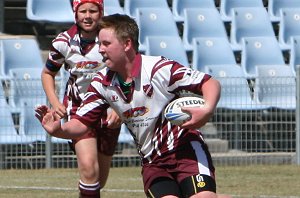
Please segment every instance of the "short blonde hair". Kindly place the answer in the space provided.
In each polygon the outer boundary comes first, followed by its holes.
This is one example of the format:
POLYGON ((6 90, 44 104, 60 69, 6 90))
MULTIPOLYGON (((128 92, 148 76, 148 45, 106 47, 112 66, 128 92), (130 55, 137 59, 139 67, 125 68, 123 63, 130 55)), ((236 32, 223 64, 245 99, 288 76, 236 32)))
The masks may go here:
POLYGON ((139 36, 139 29, 137 24, 135 20, 127 15, 119 14, 114 14, 112 15, 104 16, 100 19, 99 24, 99 30, 103 29, 104 28, 110 28, 114 29, 116 35, 118 40, 120 41, 124 41, 128 38, 132 40, 134 49, 138 52, 139 44, 138 40, 139 36))

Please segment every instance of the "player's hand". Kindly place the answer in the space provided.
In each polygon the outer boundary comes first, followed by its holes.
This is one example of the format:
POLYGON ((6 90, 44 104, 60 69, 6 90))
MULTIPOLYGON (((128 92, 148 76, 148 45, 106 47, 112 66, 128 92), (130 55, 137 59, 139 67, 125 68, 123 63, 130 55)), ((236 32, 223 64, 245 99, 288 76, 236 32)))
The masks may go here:
POLYGON ((108 112, 107 121, 106 119, 107 123, 107 127, 111 129, 120 128, 122 123, 122 121, 118 115, 113 109, 109 114, 108 112))
POLYGON ((44 129, 51 135, 55 136, 55 135, 61 128, 60 117, 56 114, 54 110, 52 110, 48 107, 45 105, 40 105, 35 108, 35 115, 41 123, 44 129))
POLYGON ((214 112, 209 109, 209 108, 204 106, 204 107, 197 108, 193 107, 182 107, 181 109, 182 111, 190 114, 192 118, 181 125, 182 128, 193 129, 197 129, 203 127, 209 120, 210 119, 214 112))
POLYGON ((66 107, 61 103, 59 103, 55 105, 54 104, 52 108, 55 112, 61 119, 66 117, 67 115, 66 107))

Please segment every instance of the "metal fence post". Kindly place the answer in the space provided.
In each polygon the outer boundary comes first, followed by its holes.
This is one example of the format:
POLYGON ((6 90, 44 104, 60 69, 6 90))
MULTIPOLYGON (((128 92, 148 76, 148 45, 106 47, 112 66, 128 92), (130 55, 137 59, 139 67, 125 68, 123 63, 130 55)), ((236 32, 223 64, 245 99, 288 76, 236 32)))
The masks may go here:
POLYGON ((296 70, 296 89, 296 164, 299 165, 300 165, 300 65, 297 65, 296 70))
POLYGON ((48 133, 46 136, 45 154, 46 152, 46 165, 45 163, 46 168, 52 168, 52 146, 51 137, 48 133))
MULTIPOLYGON (((45 163, 46 168, 52 168, 52 154, 53 156, 52 145, 51 137, 47 132, 46 137, 45 149, 46 161, 46 165, 45 163)), ((47 105, 50 106, 50 104, 47 98, 47 105)))

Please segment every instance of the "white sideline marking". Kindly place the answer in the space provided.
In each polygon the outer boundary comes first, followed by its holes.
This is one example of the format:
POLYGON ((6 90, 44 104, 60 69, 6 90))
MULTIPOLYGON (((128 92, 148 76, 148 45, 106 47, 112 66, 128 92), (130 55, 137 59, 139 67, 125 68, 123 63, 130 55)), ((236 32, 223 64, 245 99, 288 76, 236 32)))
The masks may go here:
MULTIPOLYGON (((23 189, 40 190, 49 190, 66 191, 74 191, 79 190, 76 188, 70 188, 54 187, 40 187, 34 186, 30 187, 26 186, 0 186, 0 189, 23 189)), ((121 189, 103 189, 102 192, 136 192, 140 193, 141 192, 145 192, 142 190, 137 190, 121 189)))

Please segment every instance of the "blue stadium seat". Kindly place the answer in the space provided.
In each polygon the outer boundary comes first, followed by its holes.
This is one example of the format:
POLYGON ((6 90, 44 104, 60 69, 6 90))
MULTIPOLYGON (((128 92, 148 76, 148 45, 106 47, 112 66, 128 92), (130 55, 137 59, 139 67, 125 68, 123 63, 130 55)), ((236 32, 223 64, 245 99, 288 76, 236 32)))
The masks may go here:
POLYGON ((2 48, 2 56, 3 60, 1 60, 0 73, 4 76, 8 76, 9 74, 9 70, 16 68, 42 68, 44 64, 40 51, 39 46, 36 40, 32 38, 15 38, 7 39, 9 38, 5 39, 1 39, 0 41, 2 48))
POLYGON ((10 93, 9 102, 11 106, 17 109, 21 107, 22 103, 25 102, 32 105, 32 109, 35 105, 40 104, 46 104, 46 97, 41 81, 41 74, 42 68, 16 68, 10 70, 10 93))
POLYGON ((252 8, 248 7, 250 8, 237 8, 233 9, 234 14, 233 15, 231 26, 230 35, 230 41, 234 50, 238 51, 241 50, 241 46, 242 38, 247 37, 274 37, 275 39, 275 33, 273 27, 266 10, 265 8, 252 8))
POLYGON ((279 46, 277 39, 273 37, 248 37, 243 39, 242 49, 241 56, 241 66, 247 77, 248 78, 252 78, 256 76, 256 66, 265 65, 271 65, 281 67, 284 65, 286 65, 284 59, 283 54, 279 46))
POLYGON ((38 119, 35 116, 35 110, 34 112, 35 105, 33 104, 35 101, 33 98, 32 101, 28 100, 23 101, 20 107, 20 116, 19 133, 27 138, 27 141, 33 142, 40 141, 46 141, 46 133, 38 119))
POLYGON ((74 16, 71 3, 70 4, 70 0, 27 0, 26 11, 26 15, 29 20, 40 22, 59 23, 74 23, 74 16))
POLYGON ((217 9, 215 8, 188 8, 190 9, 185 9, 184 14, 184 26, 182 38, 184 45, 184 46, 187 51, 191 51, 193 48, 193 39, 199 37, 217 37, 228 38, 228 36, 223 22, 217 9))
POLYGON ((262 66, 257 66, 256 69, 257 76, 255 79, 254 94, 254 98, 261 104, 270 106, 273 108, 288 110, 296 110, 296 79, 290 67, 288 66, 280 66, 264 65, 262 66))
POLYGON ((124 10, 123 7, 121 7, 119 0, 104 0, 104 14, 105 16, 117 13, 122 14, 124 14, 124 10))
POLYGON ((110 15, 118 13, 120 14, 124 14, 124 11, 122 7, 105 7, 104 10, 104 16, 110 15))
POLYGON ((7 102, 6 99, 4 88, 2 85, 2 82, 0 82, 0 128, 0 144, 12 144, 21 143, 22 141, 21 136, 18 135, 16 127, 12 116, 12 112, 10 111, 10 107, 7 102))
POLYGON ((300 36, 296 37, 292 37, 291 42, 291 47, 289 60, 289 64, 294 74, 296 75, 297 67, 300 67, 300 36))
POLYGON ((194 46, 192 62, 192 67, 200 71, 204 71, 205 66, 214 65, 235 65, 236 61, 235 56, 231 48, 229 41, 225 38, 208 37, 206 38, 196 38, 194 41, 194 46))
POLYGON ((194 8, 216 8, 214 0, 172 0, 172 10, 175 22, 183 22, 184 20, 184 11, 185 9, 194 8))
POLYGON ((218 103, 217 108, 236 110, 258 110, 270 108, 268 106, 262 105, 253 100, 251 95, 251 91, 246 78, 240 66, 236 64, 231 65, 211 65, 205 67, 205 72, 211 75, 215 78, 220 82, 222 87, 221 92, 221 97, 218 103))
POLYGON ((41 79, 41 74, 42 68, 26 68, 24 69, 20 68, 10 69, 11 80, 10 83, 11 88, 11 92, 10 103, 14 110, 15 111, 20 113, 19 134, 25 136, 28 142, 42 141, 46 141, 46 134, 43 128, 36 117, 33 115, 35 114, 34 109, 36 105, 41 104, 47 104, 47 100, 42 86, 41 79))
POLYGON ((300 1, 298 0, 268 0, 268 11, 270 19, 273 22, 279 22, 280 20, 280 10, 284 8, 300 8, 300 1))
POLYGON ((280 45, 283 50, 289 50, 291 46, 291 38, 294 36, 300 36, 300 6, 299 8, 295 8, 281 9, 281 14, 279 26, 278 40, 280 45))
POLYGON ((104 0, 104 7, 121 7, 120 2, 119 0, 104 0))
POLYGON ((137 16, 137 9, 144 8, 159 8, 170 9, 168 5, 167 0, 130 0, 124 0, 124 10, 125 14, 126 14, 132 17, 136 18, 137 16))
MULTIPOLYGON (((16 68, 10 70, 11 81, 10 82, 10 88, 11 86, 10 95, 11 95, 9 100, 13 111, 18 112, 20 115, 19 134, 24 136, 27 142, 46 141, 46 133, 38 120, 34 115, 35 114, 34 110, 36 105, 43 104, 47 104, 47 99, 41 81, 41 76, 42 68, 16 68)), ((67 140, 58 138, 52 138, 52 142, 61 143, 67 143, 67 140)))
POLYGON ((136 16, 136 20, 140 30, 139 39, 140 46, 139 50, 141 51, 145 51, 146 47, 146 40, 147 36, 179 36, 178 28, 177 27, 176 23, 173 18, 172 14, 169 8, 139 8, 138 11, 138 15, 136 16))
POLYGON ((146 48, 145 53, 146 55, 161 56, 174 60, 180 63, 185 66, 189 66, 189 64, 186 52, 184 49, 182 41, 180 37, 178 36, 150 36, 146 38, 146 48))
POLYGON ((231 22, 232 18, 232 11, 234 8, 245 7, 257 7, 264 8, 263 0, 221 0, 220 5, 220 13, 221 17, 224 22, 231 22))

